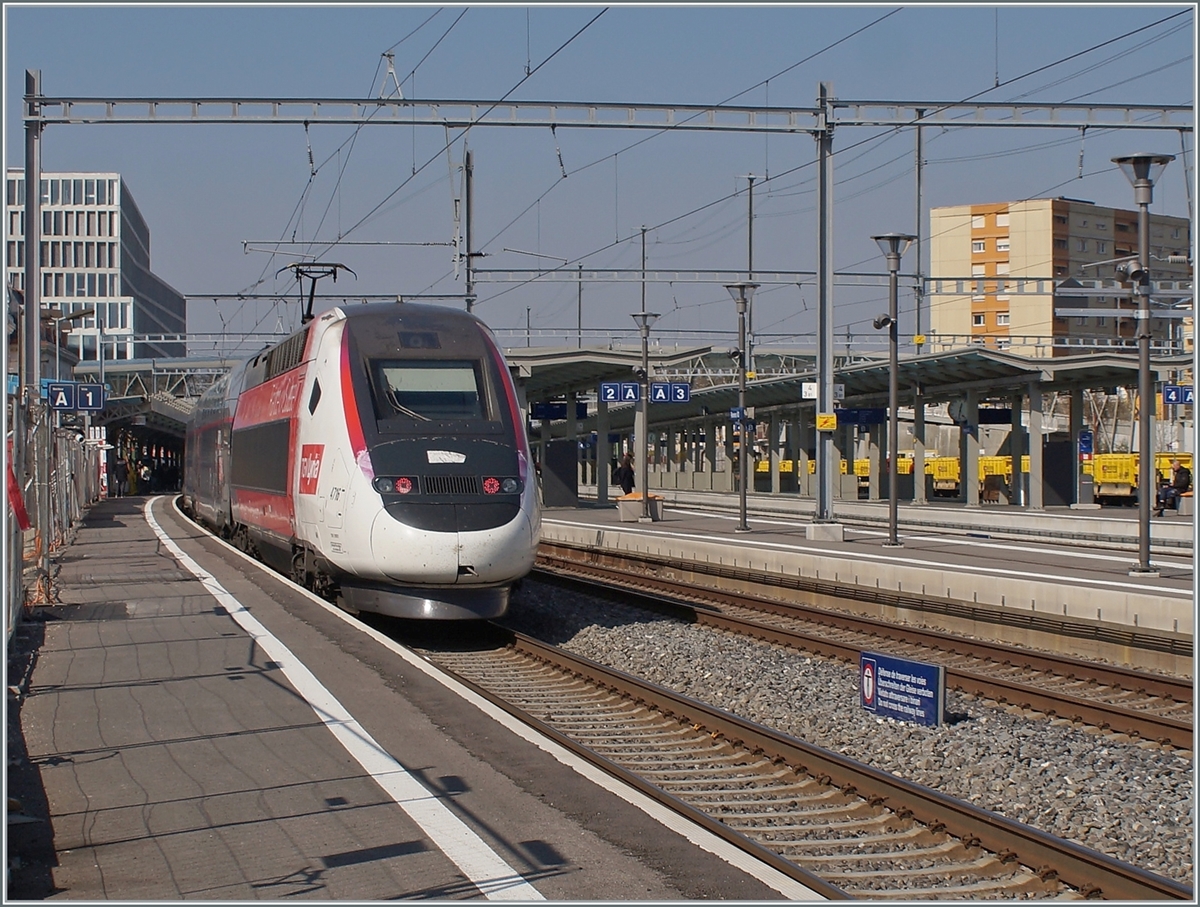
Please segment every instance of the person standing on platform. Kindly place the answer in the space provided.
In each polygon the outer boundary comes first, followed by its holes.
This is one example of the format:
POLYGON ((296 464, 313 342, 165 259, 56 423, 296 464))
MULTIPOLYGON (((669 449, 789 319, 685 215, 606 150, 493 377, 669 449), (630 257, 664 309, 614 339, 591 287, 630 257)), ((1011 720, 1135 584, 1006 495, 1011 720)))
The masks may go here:
POLYGON ((632 493, 635 485, 635 476, 633 466, 633 458, 631 454, 625 454, 622 458, 621 462, 614 474, 614 478, 617 484, 622 488, 623 494, 627 495, 632 493))
POLYGON ((1177 510, 1179 496, 1190 490, 1192 479, 1190 470, 1182 464, 1177 457, 1170 461, 1173 475, 1171 482, 1161 489, 1158 494, 1156 515, 1162 517, 1167 506, 1177 510))
POLYGON ((113 471, 115 497, 122 497, 127 495, 129 491, 129 467, 124 455, 119 455, 116 460, 113 471))

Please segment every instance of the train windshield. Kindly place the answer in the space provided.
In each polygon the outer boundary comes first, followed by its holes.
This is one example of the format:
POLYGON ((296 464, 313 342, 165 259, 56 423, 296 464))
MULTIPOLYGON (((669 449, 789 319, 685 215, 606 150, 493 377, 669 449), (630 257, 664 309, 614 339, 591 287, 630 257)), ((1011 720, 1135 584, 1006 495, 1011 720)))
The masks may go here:
POLYGON ((423 422, 466 421, 474 422, 495 420, 489 400, 490 395, 485 391, 477 362, 448 360, 439 361, 402 360, 375 362, 378 419, 423 422))

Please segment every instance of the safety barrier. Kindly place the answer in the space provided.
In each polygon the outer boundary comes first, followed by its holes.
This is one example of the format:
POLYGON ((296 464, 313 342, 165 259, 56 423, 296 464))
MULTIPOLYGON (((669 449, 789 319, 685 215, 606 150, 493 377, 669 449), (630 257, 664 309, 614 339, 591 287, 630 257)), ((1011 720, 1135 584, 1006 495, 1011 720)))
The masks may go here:
POLYGON ((76 430, 52 427, 52 415, 39 405, 30 419, 24 408, 12 402, 13 426, 22 429, 18 439, 11 430, 7 438, 10 473, 5 512, 5 588, 7 607, 5 613, 6 642, 10 640, 26 609, 52 599, 50 555, 64 547, 89 506, 101 497, 100 466, 103 451, 99 441, 88 440, 76 430))

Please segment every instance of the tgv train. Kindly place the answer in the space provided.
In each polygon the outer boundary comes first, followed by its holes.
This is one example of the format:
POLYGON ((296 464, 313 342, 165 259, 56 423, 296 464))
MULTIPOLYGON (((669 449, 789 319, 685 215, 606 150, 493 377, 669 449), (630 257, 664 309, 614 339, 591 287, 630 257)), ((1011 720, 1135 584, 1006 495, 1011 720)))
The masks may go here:
POLYGON ((391 303, 336 308, 316 317, 288 339, 231 369, 200 398, 187 429, 182 505, 187 513, 271 566, 351 612, 375 612, 403 618, 466 619, 497 617, 507 610, 511 587, 532 568, 542 523, 532 460, 512 378, 494 336, 476 316, 442 307, 391 303))

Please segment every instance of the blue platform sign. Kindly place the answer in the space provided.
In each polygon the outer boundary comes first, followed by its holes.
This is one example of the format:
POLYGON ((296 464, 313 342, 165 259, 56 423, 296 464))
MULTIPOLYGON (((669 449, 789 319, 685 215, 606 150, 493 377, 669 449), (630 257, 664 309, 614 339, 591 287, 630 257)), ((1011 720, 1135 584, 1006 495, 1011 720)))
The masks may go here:
POLYGON ((622 382, 620 385, 620 402, 639 402, 641 398, 640 391, 640 384, 635 382, 622 382))
POLYGON ((77 388, 77 409, 88 411, 99 411, 104 409, 105 403, 105 394, 103 385, 97 384, 78 383, 77 388))
POLYGON ((1087 429, 1080 430, 1078 438, 1079 448, 1078 452, 1081 456, 1086 455, 1091 455, 1093 452, 1093 447, 1094 437, 1092 431, 1087 429))
POLYGON ((54 410, 74 410, 76 402, 76 382, 50 382, 47 387, 47 397, 50 408, 54 410))
POLYGON ((11 373, 7 377, 7 395, 12 396, 16 394, 19 388, 19 375, 11 373))
POLYGON ((690 384, 683 382, 672 382, 670 385, 670 397, 672 402, 690 402, 690 384))
POLYGON ((739 407, 732 407, 729 412, 729 418, 735 422, 739 422, 745 418, 745 413, 743 408, 739 407))
POLYGON ((855 424, 859 425, 882 424, 887 422, 887 410, 883 408, 866 408, 862 409, 834 409, 839 424, 855 424))
POLYGON ((882 716, 929 726, 940 726, 944 719, 945 705, 945 667, 864 651, 860 655, 860 701, 863 708, 882 716))
POLYGON ((621 398, 620 393, 621 384, 616 382, 604 382, 599 385, 599 399, 601 402, 612 403, 620 402, 621 398))
POLYGON ((653 382, 650 386, 650 402, 655 403, 665 403, 672 401, 671 390, 671 385, 668 383, 653 382))
POLYGON ((1169 405, 1189 404, 1194 404, 1194 385, 1175 385, 1163 384, 1163 403, 1169 405))

